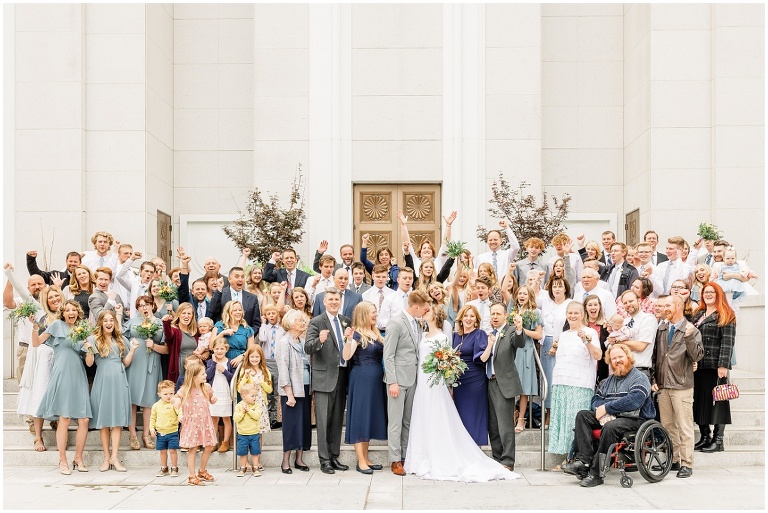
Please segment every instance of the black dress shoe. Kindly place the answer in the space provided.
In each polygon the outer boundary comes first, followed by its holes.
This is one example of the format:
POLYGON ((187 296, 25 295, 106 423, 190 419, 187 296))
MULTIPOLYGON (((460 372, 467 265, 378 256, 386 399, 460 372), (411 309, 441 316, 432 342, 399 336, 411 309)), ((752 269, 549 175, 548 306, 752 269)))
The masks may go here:
POLYGON ((356 466, 356 470, 361 473, 368 475, 372 475, 374 472, 372 468, 365 469, 361 469, 358 463, 356 466))
POLYGON ((282 423, 280 422, 274 421, 270 423, 270 429, 277 429, 282 427, 282 423))
POLYGON ((679 462, 672 464, 670 470, 673 471, 679 471, 681 468, 681 466, 679 462))
POLYGON ((309 471, 309 467, 306 465, 299 465, 298 463, 294 462, 294 467, 298 470, 304 471, 305 472, 309 471))
POLYGON ((282 473, 287 474, 292 474, 292 470, 289 466, 288 468, 281 468, 282 473))
POLYGON ((681 478, 686 478, 691 477, 693 473, 692 469, 686 466, 681 466, 676 475, 676 477, 681 478))
POLYGON ((589 468, 585 464, 579 460, 575 460, 562 466, 562 469, 564 473, 578 477, 579 479, 583 479, 587 476, 589 472, 589 468))
POLYGON ((603 484, 604 482, 603 478, 597 477, 590 474, 581 481, 580 485, 583 487, 593 487, 598 486, 603 484))
POLYGON ((320 468, 323 473, 329 474, 333 474, 336 472, 335 471, 330 462, 325 461, 321 463, 320 468))
POLYGON ((383 466, 381 465, 376 464, 372 464, 368 466, 370 467, 369 468, 375 471, 378 471, 383 470, 383 466))
POLYGON ((331 465, 333 469, 337 470, 344 471, 348 470, 350 468, 348 466, 340 463, 337 458, 332 458, 330 462, 331 465))

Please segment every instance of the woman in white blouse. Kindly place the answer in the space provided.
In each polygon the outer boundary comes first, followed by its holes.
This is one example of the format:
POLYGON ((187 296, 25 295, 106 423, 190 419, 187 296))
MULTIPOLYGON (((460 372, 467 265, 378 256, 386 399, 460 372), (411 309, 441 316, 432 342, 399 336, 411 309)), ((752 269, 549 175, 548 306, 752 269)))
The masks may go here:
POLYGON ((553 372, 552 403, 549 444, 549 452, 556 454, 568 454, 574 438, 573 432, 576 414, 582 410, 589 409, 593 395, 596 376, 596 361, 602 357, 597 332, 583 324, 584 306, 577 301, 570 301, 565 313, 570 329, 561 333, 556 350, 556 362, 553 372))

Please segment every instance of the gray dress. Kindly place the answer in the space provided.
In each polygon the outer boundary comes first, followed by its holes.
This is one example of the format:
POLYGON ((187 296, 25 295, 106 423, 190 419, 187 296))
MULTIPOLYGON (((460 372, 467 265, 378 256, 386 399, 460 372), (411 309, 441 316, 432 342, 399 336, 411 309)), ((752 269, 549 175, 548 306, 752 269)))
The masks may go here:
MULTIPOLYGON (((143 407, 150 407, 159 399, 157 393, 157 385, 162 379, 160 360, 160 354, 153 350, 148 355, 145 340, 138 335, 135 326, 140 325, 144 319, 140 314, 124 324, 123 334, 130 344, 131 338, 136 338, 139 342, 139 346, 135 351, 131 364, 126 370, 127 379, 130 392, 131 403, 143 407)), ((165 345, 162 325, 152 339, 155 344, 165 345)))
POLYGON ((193 353, 197 347, 197 342, 193 336, 187 333, 180 329, 182 335, 180 348, 179 355, 179 367, 181 374, 185 368, 184 362, 187 356, 193 353))
MULTIPOLYGON (((97 429, 108 427, 124 427, 130 425, 131 415, 131 400, 125 367, 122 362, 122 358, 128 353, 128 347, 125 348, 122 354, 118 354, 118 344, 113 340, 111 344, 111 349, 108 355, 104 357, 97 353, 94 357, 97 368, 91 392, 91 405, 93 413, 93 418, 89 427, 97 429)), ((90 341, 95 347, 95 340, 91 336, 90 341)))
POLYGON ((56 420, 60 417, 76 419, 92 417, 92 412, 87 380, 84 363, 81 357, 83 342, 74 343, 67 339, 69 328, 63 320, 56 320, 44 332, 50 334, 48 341, 54 350, 54 361, 49 381, 40 405, 35 416, 49 420, 56 420))
MULTIPOLYGON (((524 395, 538 395, 538 381, 534 353, 536 350, 534 340, 525 334, 525 346, 517 350, 515 359, 515 363, 519 374, 524 395)), ((524 328, 530 330, 535 330, 537 326, 541 325, 541 314, 539 309, 535 310, 538 319, 536 322, 524 323, 524 328)))

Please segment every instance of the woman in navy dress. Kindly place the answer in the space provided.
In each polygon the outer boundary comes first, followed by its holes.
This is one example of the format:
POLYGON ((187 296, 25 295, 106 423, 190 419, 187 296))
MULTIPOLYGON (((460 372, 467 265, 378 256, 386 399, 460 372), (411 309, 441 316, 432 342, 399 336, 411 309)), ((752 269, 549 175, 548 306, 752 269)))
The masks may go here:
POLYGON ((381 470, 382 466, 371 463, 368 454, 369 443, 370 439, 387 440, 386 390, 383 378, 383 346, 384 340, 376 326, 377 316, 377 308, 372 302, 363 301, 355 307, 352 319, 352 326, 346 329, 343 356, 351 365, 348 388, 347 413, 345 443, 354 445, 358 463, 356 469, 363 474, 372 474, 374 470, 381 470))
POLYGON ((453 336, 452 346, 460 351, 461 358, 467 365, 467 369, 461 377, 459 386, 453 389, 453 395, 458 413, 466 429, 478 445, 488 445, 488 414, 487 381, 485 363, 481 360, 481 356, 487 347, 488 337, 486 333, 479 329, 480 321, 480 316, 476 308, 472 305, 465 305, 459 312, 456 319, 457 331, 453 336))
POLYGON ((84 365, 81 356, 83 341, 75 343, 70 340, 68 336, 75 323, 83 317, 83 312, 78 302, 74 300, 67 300, 58 310, 57 319, 39 336, 36 321, 32 330, 32 342, 35 347, 51 339, 50 345, 54 350, 54 361, 49 381, 36 416, 50 420, 59 419, 56 435, 57 448, 60 460, 59 467, 60 472, 65 475, 71 474, 66 457, 66 449, 70 419, 77 419, 76 447, 73 462, 73 468, 82 472, 88 471, 83 462, 83 452, 88 430, 89 419, 93 416, 84 365))
MULTIPOLYGON (((86 365, 91 366, 96 365, 96 371, 91 394, 91 404, 93 415, 91 427, 100 430, 100 437, 104 454, 104 460, 99 470, 103 472, 112 468, 121 472, 127 471, 119 461, 118 454, 122 428, 129 426, 131 419, 131 399, 125 367, 130 365, 139 344, 138 339, 133 339, 128 348, 117 323, 115 312, 105 309, 99 314, 93 335, 88 338, 83 347, 87 352, 85 358, 86 365), (109 447, 111 439, 112 445, 111 453, 109 447)), ((115 309, 121 314, 122 308, 115 309)))

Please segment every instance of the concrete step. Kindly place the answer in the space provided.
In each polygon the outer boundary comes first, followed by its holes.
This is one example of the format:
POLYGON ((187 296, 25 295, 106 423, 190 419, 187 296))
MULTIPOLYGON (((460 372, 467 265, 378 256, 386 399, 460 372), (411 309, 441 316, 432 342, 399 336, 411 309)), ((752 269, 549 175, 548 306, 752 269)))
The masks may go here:
POLYGON ((747 410, 765 410, 765 393, 761 391, 740 391, 740 395, 738 399, 731 401, 731 410, 734 411, 746 409, 747 410))
MULTIPOLYGON (((745 446, 760 448, 764 447, 764 429, 760 427, 741 427, 727 426, 725 434, 725 440, 726 446, 732 445, 745 446)), ((20 425, 6 426, 3 435, 3 441, 5 446, 27 446, 31 449, 34 437, 29 431, 26 425, 20 425)), ((538 447, 540 442, 540 431, 528 429, 516 435, 516 443, 518 447, 527 446, 538 447)), ((282 433, 279 429, 264 434, 262 445, 266 447, 280 447, 282 443, 282 433)), ((46 422, 42 434, 44 443, 51 448, 55 445, 55 434, 46 422)), ((100 435, 98 431, 89 431, 86 440, 86 446, 100 447, 100 435)), ((68 439, 70 446, 74 447, 76 427, 73 423, 69 429, 68 439)), ((121 435, 121 447, 127 448, 129 444, 129 432, 125 428, 121 435)), ((372 440, 369 446, 386 446, 386 441, 380 440, 372 440)), ((313 429, 312 438, 312 446, 317 447, 317 432, 313 429)), ((143 430, 139 426, 136 431, 140 439, 143 435, 143 430)), ((545 433, 545 446, 548 442, 548 433, 545 433)))
POLYGON ((731 410, 731 418, 734 426, 747 427, 765 427, 765 411, 761 409, 760 410, 742 409, 734 409, 731 410))
POLYGON ((12 379, 8 378, 9 379, 3 379, 3 392, 18 392, 18 382, 16 379, 12 379))
MULTIPOLYGON (((764 451, 742 446, 727 446, 724 452, 706 454, 695 452, 694 462, 695 468, 715 468, 749 466, 763 466, 765 461, 764 451)), ((26 447, 9 446, 5 445, 3 455, 5 466, 56 466, 58 462, 58 454, 52 445, 46 452, 35 452, 26 447)), ((159 466, 159 456, 158 451, 142 449, 138 451, 120 451, 120 461, 129 468, 159 466)), ((537 447, 521 446, 516 449, 516 468, 540 468, 541 455, 537 447)), ((263 449, 261 456, 262 464, 269 469, 278 467, 282 459, 282 448, 268 446, 263 449)), ((214 452, 208 466, 211 471, 232 468, 234 455, 233 450, 223 454, 214 452)), ((103 453, 100 448, 87 446, 84 455, 85 463, 95 471, 97 466, 103 461, 103 453)), ((387 448, 383 446, 371 446, 369 454, 372 462, 389 466, 387 448)), ((356 459, 353 446, 342 445, 339 458, 341 462, 353 468, 356 459)), ((304 460, 310 467, 317 468, 319 464, 316 448, 305 453, 304 460)), ((546 453, 545 458, 545 468, 551 468, 561 462, 561 456, 546 453)), ((180 468, 185 466, 185 454, 179 453, 180 468)), ((68 458, 72 458, 74 448, 70 447, 68 451, 68 458)), ((484 447, 484 452, 490 456, 490 448, 484 447)))
POLYGON ((735 369, 730 372, 730 379, 739 386, 740 392, 765 392, 765 377, 766 376, 741 370, 735 369))

